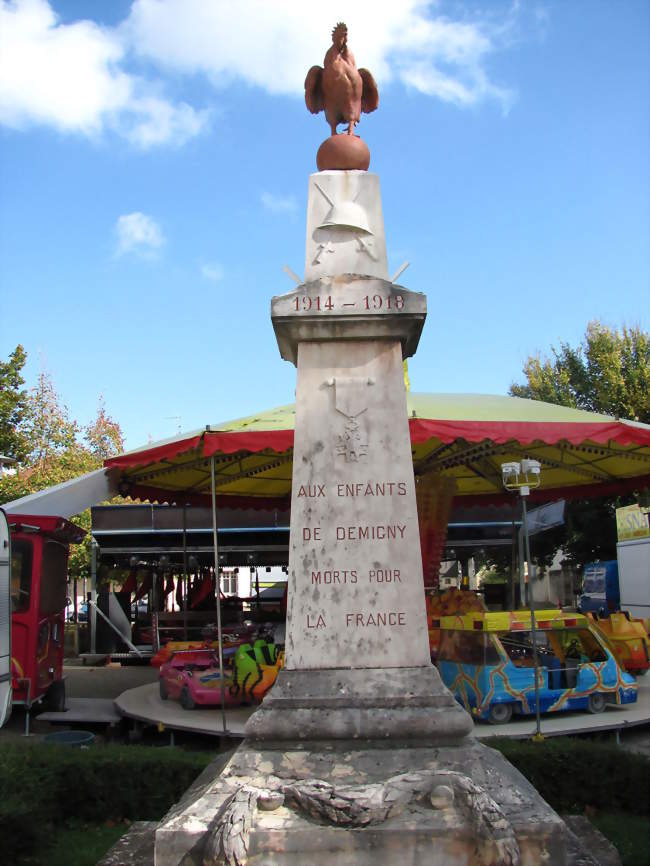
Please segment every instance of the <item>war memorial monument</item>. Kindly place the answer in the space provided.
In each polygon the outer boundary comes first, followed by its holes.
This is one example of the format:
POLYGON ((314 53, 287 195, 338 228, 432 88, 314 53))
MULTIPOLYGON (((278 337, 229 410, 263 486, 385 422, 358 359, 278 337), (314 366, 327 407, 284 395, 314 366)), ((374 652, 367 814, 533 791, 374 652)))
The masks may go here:
POLYGON ((369 71, 357 68, 347 44, 347 28, 338 24, 322 67, 312 67, 306 79, 306 103, 314 114, 323 109, 333 134, 318 149, 318 172, 309 177, 304 284, 271 300, 271 316, 281 356, 297 366, 296 415, 292 492, 285 670, 246 726, 246 739, 220 774, 193 787, 159 825, 155 835, 155 866, 218 864, 373 866, 568 866, 579 862, 567 853, 567 827, 525 779, 499 754, 474 739, 472 718, 455 702, 430 661, 414 481, 402 361, 415 353, 426 316, 426 296, 393 283, 388 274, 379 178, 368 171, 370 152, 354 130, 361 113, 379 105, 376 85, 369 71))

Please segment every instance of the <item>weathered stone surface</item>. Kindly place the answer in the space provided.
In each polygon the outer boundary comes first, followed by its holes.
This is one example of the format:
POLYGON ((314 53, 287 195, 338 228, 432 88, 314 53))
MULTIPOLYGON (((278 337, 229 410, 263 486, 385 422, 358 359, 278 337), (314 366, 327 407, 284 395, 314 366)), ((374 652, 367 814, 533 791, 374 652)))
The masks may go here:
POLYGON ((571 866, 621 866, 621 859, 617 850, 589 820, 586 816, 582 815, 562 816, 569 830, 567 845, 569 851, 576 861, 571 866))
POLYGON ((300 343, 299 354, 292 491, 286 653, 287 669, 431 667, 426 620, 418 524, 400 345, 397 341, 371 341, 300 343))
POLYGON ((432 667, 398 668, 353 670, 281 671, 273 689, 247 723, 246 736, 255 739, 297 740, 375 738, 381 740, 391 737, 397 740, 407 737, 411 740, 424 739, 439 742, 458 742, 472 731, 473 725, 471 718, 457 703, 442 683, 437 670, 432 667))
MULTIPOLYGON (((354 274, 343 274, 336 276, 327 276, 307 282, 291 292, 273 298, 271 304, 272 321, 281 356, 286 360, 297 365, 299 343, 332 340, 341 341, 397 339, 401 346, 403 359, 415 354, 426 316, 426 298, 424 294, 412 291, 384 279, 354 274)), ((344 353, 339 355, 340 362, 344 353)))
POLYGON ((116 842, 102 859, 98 861, 97 866, 152 866, 154 855, 154 838, 157 822, 135 822, 123 836, 116 842))
POLYGON ((493 801, 515 833, 523 866, 538 866, 542 863, 564 866, 566 862, 566 827, 528 782, 498 753, 471 740, 463 746, 399 748, 388 742, 383 748, 371 743, 358 743, 354 749, 345 743, 312 743, 310 748, 257 748, 246 742, 235 754, 218 779, 206 789, 203 796, 161 824, 156 835, 156 866, 177 866, 187 852, 193 851, 190 862, 201 863, 200 825, 204 839, 216 829, 215 815, 224 813, 238 791, 258 788, 285 792, 285 803, 272 811, 258 809, 251 813, 248 831, 248 863, 279 865, 313 862, 320 856, 333 857, 336 863, 410 864, 431 863, 446 866, 483 863, 503 866, 508 861, 496 859, 496 842, 484 839, 480 859, 476 859, 477 827, 461 804, 462 794, 457 792, 451 807, 433 808, 430 799, 432 787, 444 784, 454 787, 454 773, 465 778, 471 768, 471 784, 493 801), (293 807, 287 785, 321 779, 345 795, 333 801, 334 813, 351 801, 347 791, 379 786, 384 791, 387 780, 406 774, 412 787, 429 774, 437 782, 424 787, 422 798, 409 799, 397 813, 364 827, 344 828, 337 821, 311 817, 304 809, 293 807))
POLYGON ((358 170, 330 170, 312 174, 309 178, 305 273, 306 282, 325 276, 341 274, 359 274, 388 279, 385 236, 378 175, 358 170))

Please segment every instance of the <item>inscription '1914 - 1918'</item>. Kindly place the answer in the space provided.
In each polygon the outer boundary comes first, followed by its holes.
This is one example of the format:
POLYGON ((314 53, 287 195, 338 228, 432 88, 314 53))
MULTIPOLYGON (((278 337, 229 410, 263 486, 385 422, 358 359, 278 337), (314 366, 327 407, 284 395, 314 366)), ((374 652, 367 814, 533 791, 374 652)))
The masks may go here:
POLYGON ((321 296, 297 295, 293 301, 294 312, 330 312, 336 309, 357 307, 362 310, 368 311, 373 310, 387 310, 402 311, 405 307, 405 300, 402 294, 388 295, 373 294, 364 296, 355 300, 343 300, 333 299, 331 295, 321 296))

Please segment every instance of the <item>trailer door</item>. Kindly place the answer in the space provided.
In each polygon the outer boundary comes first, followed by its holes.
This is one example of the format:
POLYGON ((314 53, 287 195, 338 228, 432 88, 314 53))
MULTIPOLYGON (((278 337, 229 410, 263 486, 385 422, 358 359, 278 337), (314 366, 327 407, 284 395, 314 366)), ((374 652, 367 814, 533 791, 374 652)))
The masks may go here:
POLYGON ((650 538, 644 537, 617 543, 617 552, 619 568, 620 604, 621 610, 628 611, 632 617, 645 618, 650 617, 650 538))
POLYGON ((4 725, 11 714, 12 695, 11 680, 11 623, 10 536, 8 524, 4 511, 0 508, 0 728, 4 725))

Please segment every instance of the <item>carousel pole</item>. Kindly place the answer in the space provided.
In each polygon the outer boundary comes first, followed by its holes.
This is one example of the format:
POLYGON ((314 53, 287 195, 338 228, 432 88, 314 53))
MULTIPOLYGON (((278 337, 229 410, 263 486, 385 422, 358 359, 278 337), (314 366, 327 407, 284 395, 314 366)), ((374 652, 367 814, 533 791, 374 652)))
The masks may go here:
POLYGON ((187 524, 186 526, 187 517, 186 512, 187 504, 184 504, 182 510, 183 547, 183 575, 182 580, 184 584, 185 596, 183 607, 183 637, 186 642, 188 639, 188 618, 189 596, 189 581, 187 551, 187 524))
POLYGON ((213 533, 214 561, 216 588, 217 625, 218 635, 219 659, 222 716, 223 732, 227 730, 226 722, 224 672, 220 595, 219 564, 217 530, 216 493, 215 470, 215 460, 213 455, 210 459, 211 475, 212 511, 213 533))

